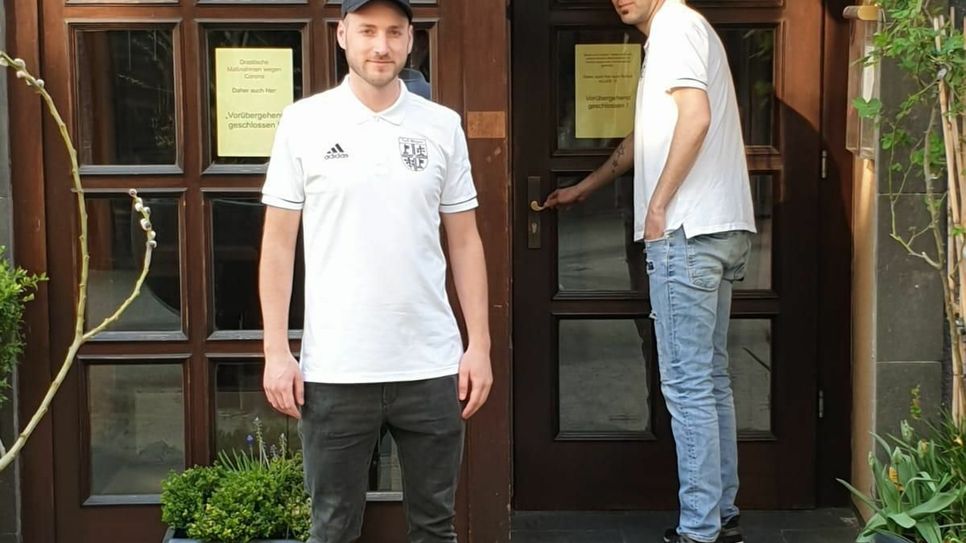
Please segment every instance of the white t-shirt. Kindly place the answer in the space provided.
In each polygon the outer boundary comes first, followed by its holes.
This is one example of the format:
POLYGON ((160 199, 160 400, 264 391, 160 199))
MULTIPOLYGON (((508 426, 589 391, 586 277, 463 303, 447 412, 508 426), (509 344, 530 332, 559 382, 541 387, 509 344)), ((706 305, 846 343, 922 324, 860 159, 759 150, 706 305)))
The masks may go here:
POLYGON ((676 0, 668 0, 654 16, 645 49, 646 54, 637 96, 635 127, 635 240, 643 239, 647 207, 665 166, 678 117, 677 106, 670 92, 676 88, 687 87, 705 90, 708 95, 711 113, 710 127, 693 167, 667 208, 667 232, 683 227, 687 237, 734 230, 756 231, 744 145, 734 87, 724 47, 712 27, 700 14, 676 0))
POLYGON ((478 207, 460 115, 411 93, 402 85, 398 101, 382 113, 373 113, 356 98, 346 79, 339 87, 299 101, 286 108, 279 122, 263 192, 263 204, 302 212, 305 256, 305 318, 300 362, 305 379, 310 382, 347 383, 409 381, 457 374, 463 348, 459 330, 446 294, 446 263, 440 241, 440 213, 455 213, 478 207))

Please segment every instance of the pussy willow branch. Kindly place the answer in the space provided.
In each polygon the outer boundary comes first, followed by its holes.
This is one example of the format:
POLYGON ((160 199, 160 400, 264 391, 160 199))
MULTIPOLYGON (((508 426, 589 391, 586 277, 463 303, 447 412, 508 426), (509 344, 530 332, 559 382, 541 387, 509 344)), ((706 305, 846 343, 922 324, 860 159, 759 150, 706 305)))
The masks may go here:
POLYGON ((156 236, 150 221, 150 210, 133 189, 129 191, 135 211, 141 215, 140 224, 145 233, 145 252, 141 271, 131 293, 116 309, 113 313, 88 332, 84 333, 89 271, 88 222, 84 190, 80 180, 77 153, 64 122, 50 95, 45 88, 44 81, 27 72, 25 61, 11 57, 0 49, 0 68, 7 67, 13 70, 18 78, 35 91, 47 105, 49 113, 57 125, 71 163, 71 176, 76 197, 80 235, 77 243, 81 253, 81 265, 75 312, 74 336, 59 370, 43 399, 26 426, 8 451, 0 441, 0 471, 6 469, 15 459, 50 408, 53 399, 69 373, 81 345, 115 322, 139 294, 149 270, 156 236))

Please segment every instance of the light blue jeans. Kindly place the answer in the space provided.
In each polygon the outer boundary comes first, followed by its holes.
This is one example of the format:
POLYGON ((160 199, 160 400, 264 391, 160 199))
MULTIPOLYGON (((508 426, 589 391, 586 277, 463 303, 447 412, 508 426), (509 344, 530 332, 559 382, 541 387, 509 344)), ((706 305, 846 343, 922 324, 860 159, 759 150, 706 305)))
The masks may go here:
POLYGON ((733 282, 742 279, 751 241, 751 233, 742 231, 732 231, 686 238, 683 229, 677 229, 660 239, 646 242, 646 257, 653 317, 655 326, 662 391, 671 416, 678 461, 680 515, 678 532, 700 542, 713 542, 719 534, 722 524, 739 513, 735 501, 738 488, 736 424, 732 388, 728 369, 729 361, 727 343, 732 298, 733 282))

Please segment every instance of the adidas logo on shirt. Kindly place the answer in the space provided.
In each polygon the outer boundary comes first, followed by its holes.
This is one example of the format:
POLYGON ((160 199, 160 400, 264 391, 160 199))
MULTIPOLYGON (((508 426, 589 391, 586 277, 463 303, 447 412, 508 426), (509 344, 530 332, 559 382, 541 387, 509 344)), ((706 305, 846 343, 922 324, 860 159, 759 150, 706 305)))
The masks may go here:
POLYGON ((349 157, 348 153, 344 151, 340 144, 337 144, 330 149, 324 156, 324 160, 339 159, 344 159, 349 157))

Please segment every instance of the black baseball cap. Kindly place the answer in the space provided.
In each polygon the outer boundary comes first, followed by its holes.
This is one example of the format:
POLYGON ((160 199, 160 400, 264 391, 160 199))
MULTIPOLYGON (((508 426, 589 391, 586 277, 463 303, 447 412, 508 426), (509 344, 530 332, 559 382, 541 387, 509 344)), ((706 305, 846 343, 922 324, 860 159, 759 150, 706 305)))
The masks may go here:
MULTIPOLYGON (((356 12, 355 11, 370 3, 373 0, 343 0, 341 11, 343 19, 348 13, 356 12)), ((409 0, 389 0, 390 3, 394 4, 402 10, 407 16, 410 21, 412 21, 414 14, 411 6, 409 0)))

